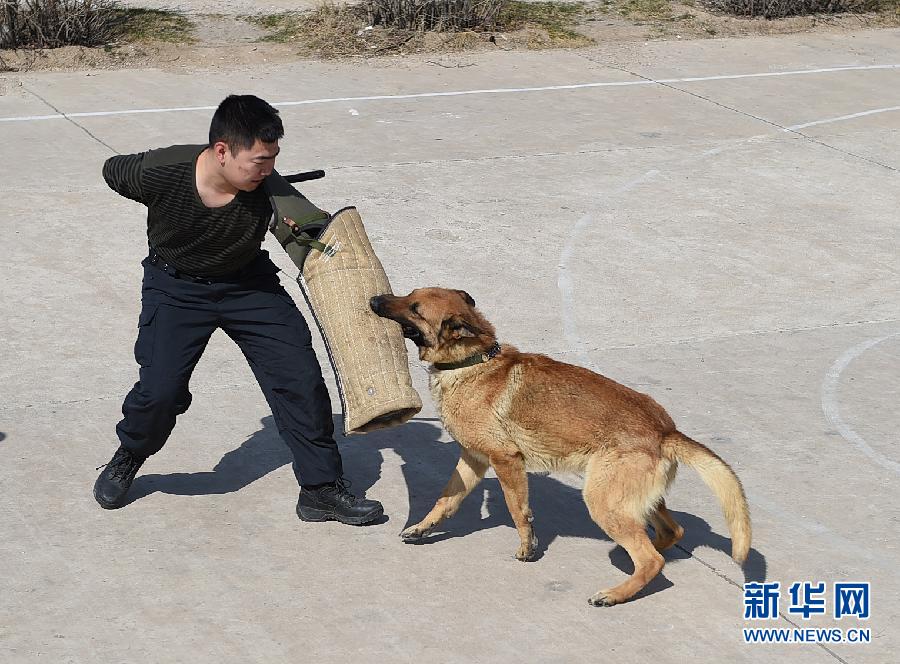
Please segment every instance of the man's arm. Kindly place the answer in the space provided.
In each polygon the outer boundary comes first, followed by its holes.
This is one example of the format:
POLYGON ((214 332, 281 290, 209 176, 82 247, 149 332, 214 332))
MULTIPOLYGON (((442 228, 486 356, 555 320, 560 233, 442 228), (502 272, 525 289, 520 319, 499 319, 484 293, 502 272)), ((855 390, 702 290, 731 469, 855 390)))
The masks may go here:
POLYGON ((102 172, 104 178, 109 187, 121 195, 137 202, 144 203, 142 180, 142 166, 145 153, 128 155, 118 155, 110 158, 104 164, 102 172))

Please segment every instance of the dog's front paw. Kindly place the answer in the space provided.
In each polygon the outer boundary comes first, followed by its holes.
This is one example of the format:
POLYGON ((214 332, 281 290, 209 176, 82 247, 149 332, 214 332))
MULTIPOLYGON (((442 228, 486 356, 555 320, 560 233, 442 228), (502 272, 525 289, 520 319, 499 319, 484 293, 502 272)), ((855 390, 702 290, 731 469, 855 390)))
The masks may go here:
POLYGON ((424 538, 431 532, 431 528, 423 527, 420 525, 416 525, 406 529, 400 533, 400 536, 404 542, 410 543, 418 541, 424 538))

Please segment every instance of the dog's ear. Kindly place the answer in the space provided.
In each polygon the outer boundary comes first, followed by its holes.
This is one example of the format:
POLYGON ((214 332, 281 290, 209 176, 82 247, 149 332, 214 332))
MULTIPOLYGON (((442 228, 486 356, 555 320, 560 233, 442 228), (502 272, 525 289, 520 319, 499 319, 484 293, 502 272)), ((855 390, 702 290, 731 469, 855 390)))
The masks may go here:
POLYGON ((466 291, 462 290, 455 291, 460 294, 466 302, 468 304, 472 307, 476 307, 476 304, 474 300, 466 291))
POLYGON ((442 340, 457 340, 475 337, 483 333, 475 325, 459 316, 454 316, 443 321, 441 328, 440 336, 442 340))

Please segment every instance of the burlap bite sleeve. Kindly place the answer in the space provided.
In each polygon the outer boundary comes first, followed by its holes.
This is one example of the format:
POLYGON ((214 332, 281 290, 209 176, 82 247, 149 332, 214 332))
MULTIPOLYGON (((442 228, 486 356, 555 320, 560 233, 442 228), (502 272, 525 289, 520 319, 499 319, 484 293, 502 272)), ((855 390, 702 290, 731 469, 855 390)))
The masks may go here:
MULTIPOLYGON (((304 233, 298 236, 285 229, 283 222, 272 229, 276 237, 301 270, 298 282, 324 340, 330 361, 334 369, 344 416, 344 434, 349 435, 397 425, 410 419, 422 409, 421 399, 412 386, 407 360, 407 350, 399 324, 375 315, 368 306, 371 297, 392 292, 390 284, 383 268, 370 243, 358 211, 353 207, 342 209, 329 219, 316 214, 317 208, 303 198, 298 211, 305 213, 304 233), (317 241, 311 249, 304 238, 310 237, 317 241)), ((290 205, 298 205, 297 200, 277 199, 273 198, 277 221, 282 215, 291 217, 286 208, 290 205)))

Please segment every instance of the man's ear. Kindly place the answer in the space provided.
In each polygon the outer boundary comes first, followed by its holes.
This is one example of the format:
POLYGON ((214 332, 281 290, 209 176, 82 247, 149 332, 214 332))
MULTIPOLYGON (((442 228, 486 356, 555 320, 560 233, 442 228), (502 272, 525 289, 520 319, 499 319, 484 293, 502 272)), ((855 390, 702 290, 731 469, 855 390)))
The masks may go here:
POLYGON ((456 290, 463 298, 466 302, 468 304, 472 307, 477 306, 474 300, 466 291, 462 290, 456 290))
POLYGON ((441 335, 442 340, 457 340, 475 337, 482 333, 478 328, 468 321, 459 316, 454 316, 442 322, 441 331, 441 335))
POLYGON ((223 141, 217 141, 212 145, 212 150, 219 164, 224 166, 225 157, 229 154, 230 150, 227 144, 223 141))

